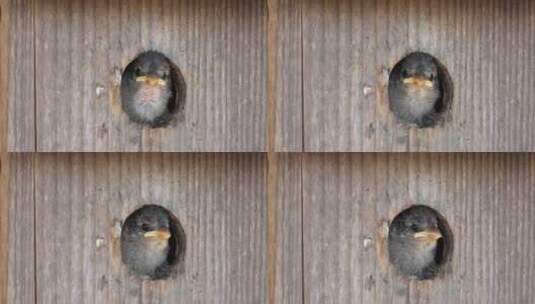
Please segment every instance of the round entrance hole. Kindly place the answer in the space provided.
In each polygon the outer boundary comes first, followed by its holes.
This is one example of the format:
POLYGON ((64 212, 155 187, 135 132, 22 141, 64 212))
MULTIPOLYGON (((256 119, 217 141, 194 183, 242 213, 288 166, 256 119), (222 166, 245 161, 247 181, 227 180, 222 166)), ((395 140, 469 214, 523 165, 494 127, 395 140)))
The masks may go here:
POLYGON ((411 279, 420 280, 426 280, 435 278, 443 270, 444 266, 450 259, 453 249, 453 236, 446 219, 435 210, 427 206, 417 205, 409 208, 403 211, 396 216, 390 225, 388 239, 388 251, 390 261, 397 270, 403 275, 411 279))
POLYGON ((446 115, 450 111, 453 98, 453 82, 445 66, 437 59, 429 54, 421 52, 414 52, 405 57, 395 65, 390 74, 388 87, 389 101, 390 109, 399 120, 406 124, 420 128, 425 128, 434 127, 442 123, 446 115))
POLYGON ((123 72, 121 80, 121 102, 123 110, 133 122, 155 128, 168 126, 169 124, 177 114, 183 112, 186 96, 186 84, 183 76, 180 70, 168 57, 161 53, 156 51, 148 51, 140 54, 128 65, 123 72))
POLYGON ((121 233, 121 255, 123 263, 128 267, 131 272, 141 277, 153 280, 165 279, 176 273, 177 266, 183 261, 186 248, 186 238, 185 233, 178 219, 166 208, 156 205, 144 205, 128 216, 124 222, 121 233))

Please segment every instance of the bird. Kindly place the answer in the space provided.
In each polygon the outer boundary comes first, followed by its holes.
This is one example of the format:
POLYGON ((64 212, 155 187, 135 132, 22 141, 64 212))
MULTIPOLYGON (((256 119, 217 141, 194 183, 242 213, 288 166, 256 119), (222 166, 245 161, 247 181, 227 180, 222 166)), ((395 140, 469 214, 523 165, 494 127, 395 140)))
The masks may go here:
POLYGON ((177 109, 177 89, 178 76, 170 59, 158 51, 146 51, 140 55, 126 67, 121 80, 121 101, 123 110, 129 117, 133 121, 140 124, 149 126, 154 128, 167 126, 172 119, 174 114, 177 109))
POLYGON ((400 213, 394 220, 390 226, 388 241, 388 249, 390 260, 396 269, 403 274, 408 275, 411 279, 424 280, 431 279, 437 275, 440 269, 444 247, 444 241, 445 235, 441 230, 438 215, 433 209, 425 206, 414 206, 400 213))
POLYGON ((175 245, 176 235, 172 235, 175 231, 169 211, 161 206, 153 205, 145 205, 132 213, 125 221, 122 228, 121 237, 121 255, 123 261, 131 271, 143 277, 147 277, 153 280, 159 280, 168 277, 172 272, 172 266, 176 263, 175 257, 176 243, 175 245))
POLYGON ((435 125, 440 115, 441 107, 441 101, 444 94, 441 82, 441 77, 437 60, 429 54, 420 52, 416 52, 409 55, 396 65, 390 74, 389 87, 390 108, 399 119, 405 122, 420 128, 431 127, 435 125))

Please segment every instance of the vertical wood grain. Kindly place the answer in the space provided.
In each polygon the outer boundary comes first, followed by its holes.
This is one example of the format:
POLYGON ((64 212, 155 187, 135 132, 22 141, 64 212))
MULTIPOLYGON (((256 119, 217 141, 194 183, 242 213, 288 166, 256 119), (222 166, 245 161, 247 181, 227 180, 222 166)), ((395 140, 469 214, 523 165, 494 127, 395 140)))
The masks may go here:
POLYGON ((169 0, 147 1, 105 1, 101 0, 53 1, 38 0, 36 10, 37 149, 44 152, 68 151, 72 152, 83 151, 190 151, 194 152, 215 151, 265 151, 266 62, 265 3, 261 1, 232 0, 228 1, 175 1, 169 0), (129 121, 120 106, 119 88, 121 71, 140 51, 155 49, 163 52, 177 64, 184 75, 187 86, 187 94, 184 115, 180 115, 176 126, 160 129, 143 128, 129 121))
POLYGON ((535 157, 528 154, 312 154, 306 156, 303 164, 304 222, 304 249, 305 303, 528 303, 535 297, 532 278, 535 274, 535 229, 532 224, 535 213, 535 191, 533 187, 535 180, 535 157), (411 282, 402 277, 391 267, 387 257, 385 240, 388 224, 397 213, 413 204, 423 204, 433 207, 447 219, 453 232, 454 246, 451 263, 446 266, 444 274, 435 280, 421 283, 411 282))
POLYGON ((276 64, 276 87, 273 88, 276 99, 276 121, 274 150, 282 152, 301 152, 303 149, 303 130, 302 126, 303 112, 302 103, 303 99, 302 94, 302 29, 301 24, 302 0, 278 0, 277 13, 277 22, 274 26, 274 30, 277 36, 277 41, 274 64, 276 64))
POLYGON ((42 154, 38 156, 36 183, 37 223, 37 296, 41 303, 265 303, 266 265, 265 254, 266 248, 265 159, 261 154, 42 154), (142 282, 128 273, 121 262, 119 248, 120 221, 144 203, 157 203, 169 208, 181 221, 187 237, 187 248, 183 270, 176 279, 158 283, 142 282))
POLYGON ((499 0, 442 1, 434 0, 388 1, 384 0, 368 1, 337 0, 333 1, 312 0, 304 1, 303 52, 305 151, 317 152, 436 151, 454 152, 507 151, 535 151, 535 134, 532 127, 535 108, 532 98, 535 86, 535 57, 531 51, 535 46, 535 7, 530 0, 515 1, 499 0), (399 123, 389 109, 387 91, 388 73, 399 60, 412 51, 424 51, 436 56, 448 69, 455 85, 452 111, 443 126, 424 130, 410 129, 399 123))
POLYGON ((7 302, 8 278, 8 246, 4 245, 9 241, 8 219, 9 207, 9 156, 7 152, 7 109, 8 101, 7 90, 9 77, 7 76, 9 72, 8 62, 9 36, 9 13, 9 1, 5 0, 1 0, 0 3, 0 302, 7 302))
POLYGON ((8 278, 7 301, 2 301, 2 303, 34 303, 35 299, 35 272, 34 263, 35 259, 34 232, 34 174, 33 165, 34 155, 27 153, 15 153, 10 155, 9 196, 8 206, 9 226, 8 241, 6 241, 8 253, 8 278))
POLYGON ((302 265, 302 204, 301 163, 301 154, 283 153, 278 156, 277 168, 278 176, 276 180, 276 186, 275 207, 277 215, 275 223, 277 228, 276 233, 277 234, 275 247, 276 253, 274 294, 272 303, 283 304, 302 304, 302 276, 303 272, 302 265))
POLYGON ((34 0, 9 0, 10 6, 8 10, 4 9, 2 14, 9 15, 9 25, 11 29, 8 34, 9 39, 6 45, 8 52, 6 61, 2 61, 2 65, 7 65, 9 68, 7 83, 8 100, 6 110, 9 114, 8 121, 8 126, 7 149, 11 152, 35 152, 35 100, 34 95, 35 91, 34 80, 35 65, 34 58, 34 0))
POLYGON ((0 241, 2 245, 0 248, 0 302, 6 302, 8 297, 9 271, 9 262, 8 258, 9 250, 9 242, 10 238, 9 233, 9 214, 10 210, 9 201, 9 170, 4 167, 9 166, 9 155, 3 150, 0 154, 0 166, 2 166, 0 173, 0 241))

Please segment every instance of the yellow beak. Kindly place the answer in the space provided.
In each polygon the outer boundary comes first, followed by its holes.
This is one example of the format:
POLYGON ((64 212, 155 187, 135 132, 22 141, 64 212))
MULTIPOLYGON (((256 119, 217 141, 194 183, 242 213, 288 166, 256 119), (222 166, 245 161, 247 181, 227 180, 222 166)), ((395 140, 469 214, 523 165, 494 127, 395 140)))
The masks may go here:
POLYGON ((404 84, 414 86, 420 88, 425 87, 432 88, 433 86, 433 82, 430 80, 423 77, 415 76, 414 77, 410 77, 403 79, 403 82, 404 84))
POLYGON ((143 82, 151 86, 164 86, 166 85, 166 81, 160 78, 151 76, 140 76, 136 78, 136 82, 143 82))
POLYGON ((171 234, 169 230, 165 228, 163 229, 155 230, 144 233, 144 237, 147 238, 155 238, 163 241, 164 240, 168 240, 171 236, 171 234))
POLYGON ((442 238, 442 235, 440 231, 436 228, 431 228, 433 229, 430 229, 415 233, 414 236, 417 240, 420 240, 428 242, 432 242, 442 238))

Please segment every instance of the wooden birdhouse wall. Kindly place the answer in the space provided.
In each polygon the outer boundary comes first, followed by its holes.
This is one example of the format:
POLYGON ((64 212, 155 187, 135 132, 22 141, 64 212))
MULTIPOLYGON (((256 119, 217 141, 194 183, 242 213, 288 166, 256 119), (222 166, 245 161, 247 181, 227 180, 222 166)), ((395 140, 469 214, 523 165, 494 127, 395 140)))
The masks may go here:
POLYGON ((0 243, 0 303, 370 303, 532 303, 535 295, 535 229, 531 223, 535 215, 535 141, 533 92, 535 87, 535 4, 528 0, 459 1, 243 0, 214 1, 0 0, 0 243), (180 68, 186 83, 186 106, 170 127, 154 129, 131 122, 121 108, 120 84, 122 71, 140 52, 151 49, 163 52, 180 68), (121 224, 130 213, 147 203, 163 205, 177 216, 186 234, 185 258, 175 277, 160 281, 141 280, 122 264, 120 249, 121 224), (388 78, 392 67, 408 53, 422 50, 438 58, 450 74, 454 98, 443 122, 434 128, 418 129, 400 122, 389 109, 388 78), (426 205, 438 211, 451 227, 453 249, 441 273, 430 281, 414 281, 398 273, 390 263, 387 250, 388 225, 398 213, 412 205, 426 205))
MULTIPOLYGON (((265 158, 259 154, 89 154, 19 154, 12 160, 11 205, 10 244, 9 299, 14 302, 29 303, 35 298, 44 303, 178 303, 254 303, 265 298, 266 270, 266 167, 265 158), (123 219, 140 206, 149 203, 157 203, 170 209, 181 222, 187 237, 187 246, 184 264, 176 279, 157 282, 143 282, 128 272, 121 263, 119 238, 123 219)), ((286 200, 276 205, 286 214, 280 221, 285 221, 294 229, 280 230, 279 242, 287 243, 292 250, 281 255, 279 286, 281 290, 299 290, 300 267, 285 268, 281 265, 300 265, 300 231, 293 225, 300 219, 300 203, 291 191, 286 200)), ((284 175, 294 175, 297 168, 289 160, 293 157, 289 156, 281 161, 281 171, 291 170, 284 175)))
POLYGON ((332 1, 304 0, 302 8, 303 66, 304 151, 322 152, 433 151, 461 152, 533 151, 535 147, 535 135, 531 126, 535 111, 533 100, 535 58, 530 50, 535 46, 533 17, 535 9, 531 1, 356 1, 348 0, 332 1), (443 126, 424 130, 410 129, 400 125, 389 109, 387 86, 389 73, 395 64, 408 54, 416 51, 422 51, 435 55, 448 70, 453 82, 453 98, 452 107, 443 126))

